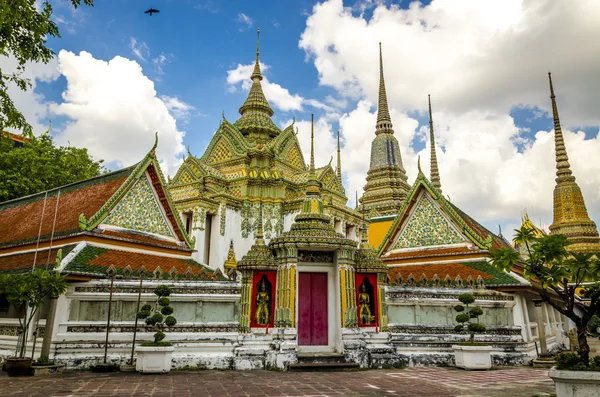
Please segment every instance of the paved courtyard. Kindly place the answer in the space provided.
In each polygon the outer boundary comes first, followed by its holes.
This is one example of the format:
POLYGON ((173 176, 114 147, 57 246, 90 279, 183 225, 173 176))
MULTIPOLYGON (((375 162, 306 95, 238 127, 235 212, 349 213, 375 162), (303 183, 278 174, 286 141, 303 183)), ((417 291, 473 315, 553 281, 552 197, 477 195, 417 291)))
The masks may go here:
POLYGON ((113 396, 178 397, 205 396, 209 397, 242 396, 309 396, 316 397, 339 396, 394 396, 409 397, 424 396, 447 397, 520 397, 547 396, 554 391, 553 383, 547 376, 547 371, 520 367, 515 368, 478 372, 465 371, 452 368, 412 368, 397 370, 372 370, 348 372, 281 372, 259 371, 175 371, 165 375, 146 375, 122 373, 98 374, 87 372, 70 372, 42 377, 8 378, 4 372, 0 377, 0 396, 29 396, 50 397, 85 396, 106 397, 113 396))

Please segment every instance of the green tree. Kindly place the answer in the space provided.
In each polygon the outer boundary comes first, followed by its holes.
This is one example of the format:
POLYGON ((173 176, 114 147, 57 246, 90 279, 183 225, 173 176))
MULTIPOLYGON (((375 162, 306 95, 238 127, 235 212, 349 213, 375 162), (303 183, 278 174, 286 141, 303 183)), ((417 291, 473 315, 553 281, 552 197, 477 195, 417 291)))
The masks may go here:
POLYGON ((27 139, 23 147, 13 147, 13 141, 5 135, 0 136, 0 202, 32 194, 96 176, 104 172, 103 161, 94 161, 89 155, 86 149, 71 147, 58 147, 53 144, 52 138, 47 132, 40 136, 27 139))
MULTIPOLYGON (((25 136, 32 137, 32 128, 23 115, 15 106, 7 91, 9 84, 13 84, 24 91, 31 87, 29 79, 22 77, 27 62, 39 62, 48 63, 55 54, 46 44, 49 37, 60 37, 58 26, 51 20, 53 8, 50 0, 41 2, 34 0, 1 0, 0 5, 0 56, 13 57, 18 63, 17 70, 11 73, 0 70, 0 132, 6 127, 10 127, 22 130, 25 136)), ((86 5, 93 6, 93 0, 69 0, 76 9, 82 2, 86 5)))
POLYGON ((19 314, 20 337, 17 344, 16 357, 24 358, 27 341, 26 333, 37 311, 47 297, 57 297, 63 294, 67 287, 67 283, 63 275, 57 272, 38 268, 33 271, 25 274, 5 275, 0 275, 0 295, 4 295, 10 304, 11 303, 19 314))
POLYGON ((514 241, 525 245, 529 254, 528 258, 522 259, 518 253, 509 248, 490 251, 493 264, 499 268, 508 271, 516 267, 522 267, 524 277, 535 285, 540 286, 537 290, 542 301, 546 302, 575 323, 576 327, 580 354, 585 364, 589 365, 589 346, 587 342, 587 327, 594 314, 600 312, 600 253, 593 254, 569 252, 567 248, 570 243, 564 235, 551 235, 535 238, 531 230, 524 227, 516 231, 514 241), (583 297, 587 299, 584 305, 576 294, 579 289, 583 292, 583 297))

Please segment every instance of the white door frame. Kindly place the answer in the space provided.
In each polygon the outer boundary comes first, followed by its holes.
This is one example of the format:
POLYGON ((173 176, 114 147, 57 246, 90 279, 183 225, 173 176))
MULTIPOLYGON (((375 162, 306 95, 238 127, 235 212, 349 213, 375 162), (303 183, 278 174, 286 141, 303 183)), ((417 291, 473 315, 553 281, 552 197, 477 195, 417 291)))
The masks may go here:
MULTIPOLYGON (((337 271, 337 266, 333 263, 323 263, 301 262, 297 264, 296 285, 298 285, 295 298, 298 303, 299 285, 299 273, 304 272, 327 273, 327 291, 328 311, 327 315, 328 321, 328 344, 321 346, 312 346, 298 345, 298 352, 342 352, 342 343, 341 339, 340 318, 339 283, 339 275, 337 271)), ((296 325, 298 327, 298 304, 296 304, 296 325)))

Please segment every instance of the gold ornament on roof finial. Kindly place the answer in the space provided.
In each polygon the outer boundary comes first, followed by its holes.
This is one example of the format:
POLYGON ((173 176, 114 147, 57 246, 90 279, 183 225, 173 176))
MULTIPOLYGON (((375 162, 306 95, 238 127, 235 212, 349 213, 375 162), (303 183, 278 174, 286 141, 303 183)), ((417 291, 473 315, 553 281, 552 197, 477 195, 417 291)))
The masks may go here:
POLYGON ((260 37, 260 26, 258 26, 257 33, 257 46, 256 51, 257 57, 259 53, 260 37))

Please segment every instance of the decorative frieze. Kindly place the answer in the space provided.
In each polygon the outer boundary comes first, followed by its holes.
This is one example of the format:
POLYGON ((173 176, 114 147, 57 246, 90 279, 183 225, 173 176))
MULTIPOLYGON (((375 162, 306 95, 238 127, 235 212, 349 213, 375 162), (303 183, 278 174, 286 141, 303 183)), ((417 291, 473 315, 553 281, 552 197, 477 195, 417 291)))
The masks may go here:
MULTIPOLYGON (((231 283, 232 287, 208 286, 193 286, 189 285, 179 286, 170 286, 173 294, 184 294, 188 295, 197 294, 209 294, 213 295, 228 294, 240 294, 241 290, 240 284, 231 283)), ((95 285, 93 286, 87 286, 75 287, 75 293, 110 293, 110 285, 95 285)), ((116 285, 113 289, 113 293, 138 293, 138 287, 133 285, 129 286, 122 286, 116 285)), ((142 293, 154 294, 154 286, 151 287, 142 287, 142 293)))
POLYGON ((333 263, 334 259, 334 252, 311 251, 299 250, 298 253, 298 262, 310 262, 329 263, 333 263))
MULTIPOLYGON (((238 332, 238 323, 220 323, 218 324, 205 324, 183 325, 177 325, 169 328, 169 332, 175 332, 203 333, 226 332, 238 332)), ((106 325, 76 325, 76 326, 67 326, 67 332, 72 333, 95 333, 106 332, 106 325)), ((135 325, 111 325, 109 330, 112 332, 124 332, 133 333, 135 329, 135 325)), ((143 333, 147 332, 150 333, 156 332, 156 330, 153 326, 138 325, 137 330, 138 333, 142 332, 143 333)))

